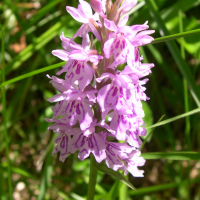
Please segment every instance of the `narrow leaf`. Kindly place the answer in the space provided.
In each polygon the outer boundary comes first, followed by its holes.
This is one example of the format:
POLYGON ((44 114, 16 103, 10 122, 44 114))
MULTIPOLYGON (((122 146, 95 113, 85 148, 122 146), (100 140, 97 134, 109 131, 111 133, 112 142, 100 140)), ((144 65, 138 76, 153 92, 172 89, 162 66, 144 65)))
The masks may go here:
POLYGON ((52 69, 54 69, 60 67, 66 63, 67 62, 63 62, 56 64, 48 66, 49 67, 46 67, 33 71, 17 77, 10 80, 6 81, 1 84, 0 83, 0 87, 2 87, 9 84, 22 80, 31 76, 37 75, 37 74, 48 71, 52 69))
MULTIPOLYGON (((173 41, 167 41, 166 43, 180 71, 185 79, 186 79, 192 95, 198 107, 200 107, 200 92, 194 79, 190 69, 188 65, 183 59, 180 54, 180 52, 178 48, 176 43, 173 41)), ((160 31, 162 35, 169 35, 169 32, 164 22, 159 13, 158 8, 154 0, 145 0, 145 1, 149 8, 150 12, 152 12, 154 20, 156 21, 160 29, 160 31)))
POLYGON ((129 187, 134 190, 136 190, 136 189, 123 175, 117 171, 113 171, 113 170, 109 168, 103 163, 104 164, 96 164, 97 169, 102 172, 110 175, 116 178, 125 184, 129 187))
MULTIPOLYGON (((185 181, 182 181, 178 183, 170 183, 164 184, 153 186, 151 186, 140 188, 136 191, 130 191, 129 195, 134 196, 144 194, 151 192, 155 192, 169 189, 182 186, 182 185, 186 185, 188 184, 188 180, 183 180, 185 181)), ((196 183, 200 182, 200 179, 198 178, 196 179, 190 180, 191 183, 196 183)))
POLYGON ((145 128, 148 129, 154 128, 158 126, 165 125, 166 124, 174 121, 185 117, 191 115, 195 114, 199 112, 200 112, 200 108, 198 108, 193 110, 189 112, 187 112, 185 113, 171 118, 157 123, 151 126, 145 128))
POLYGON ((194 35, 200 34, 200 29, 196 29, 196 30, 187 31, 180 33, 170 35, 161 37, 160 38, 156 38, 151 44, 154 44, 167 41, 172 40, 183 37, 186 37, 194 35))
POLYGON ((196 152, 151 152, 149 153, 144 153, 141 155, 143 158, 148 160, 153 159, 159 159, 176 160, 200 160, 200 153, 196 152))

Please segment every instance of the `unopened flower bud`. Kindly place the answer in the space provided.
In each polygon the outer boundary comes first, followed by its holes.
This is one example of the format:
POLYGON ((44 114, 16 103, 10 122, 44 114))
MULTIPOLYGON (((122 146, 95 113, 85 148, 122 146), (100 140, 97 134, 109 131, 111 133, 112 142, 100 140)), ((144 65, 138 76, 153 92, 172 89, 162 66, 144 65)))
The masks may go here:
POLYGON ((101 13, 103 8, 102 1, 100 0, 90 0, 90 4, 94 11, 98 13, 101 13))
POLYGON ((106 5, 106 10, 107 14, 109 14, 111 10, 113 5, 112 0, 107 0, 106 5))

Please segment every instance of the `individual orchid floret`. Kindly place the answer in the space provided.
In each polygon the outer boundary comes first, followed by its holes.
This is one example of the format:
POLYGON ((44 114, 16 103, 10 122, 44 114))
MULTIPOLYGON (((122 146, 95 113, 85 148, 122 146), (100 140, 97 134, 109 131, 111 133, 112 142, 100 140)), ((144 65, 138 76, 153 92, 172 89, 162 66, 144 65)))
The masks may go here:
MULTIPOLYGON (((62 120, 65 120, 70 126, 75 125, 78 121, 81 129, 84 130, 89 127, 93 119, 93 113, 91 107, 87 104, 89 103, 93 104, 96 100, 95 94, 97 91, 91 86, 87 86, 84 91, 82 91, 76 88, 69 87, 68 83, 67 85, 62 84, 60 88, 59 85, 61 81, 62 80, 58 78, 59 84, 57 83, 56 88, 57 86, 61 93, 53 96, 47 101, 54 102, 59 102, 52 108, 53 114, 54 112, 53 119, 55 119, 58 117, 62 117, 62 120)), ((57 79, 54 78, 53 83, 54 84, 56 83, 57 79)))
POLYGON ((97 92, 98 91, 91 86, 89 84, 83 91, 78 89, 78 86, 74 84, 75 86, 73 87, 69 84, 68 84, 66 80, 59 79, 55 77, 52 78, 55 80, 50 81, 59 92, 62 92, 59 94, 57 94, 47 100, 50 102, 56 102, 64 100, 67 101, 79 100, 80 101, 85 100, 86 97, 89 100, 86 102, 91 102, 95 103, 96 101, 96 97, 95 95, 97 92), (60 83, 62 80, 62 84, 60 83))
POLYGON ((79 88, 82 90, 91 82, 95 73, 94 69, 86 62, 82 61, 74 60, 69 60, 63 67, 63 69, 58 72, 57 71, 57 75, 59 75, 65 72, 66 72, 65 77, 65 79, 70 85, 75 83, 77 80, 79 88))
POLYGON ((129 65, 125 66, 124 70, 120 73, 125 74, 127 74, 131 79, 135 79, 135 77, 139 78, 139 79, 144 77, 150 74, 151 72, 151 68, 155 67, 154 66, 154 64, 152 63, 141 63, 138 65, 135 64, 134 67, 130 67, 129 65))
MULTIPOLYGON (((76 100, 70 101, 60 100, 52 109, 54 113, 53 118, 54 119, 60 116, 64 118, 68 122, 70 126, 76 125, 77 122, 79 122, 81 130, 84 130, 88 128, 93 120, 93 113, 90 106, 83 101, 76 100)), ((55 99, 54 101, 56 101, 55 99)))
POLYGON ((54 55, 65 61, 69 61, 63 66, 63 69, 56 73, 59 75, 64 72, 67 72, 65 76, 67 83, 72 85, 76 81, 78 81, 79 88, 82 90, 92 81, 93 77, 93 76, 95 72, 91 65, 88 62, 88 61, 96 65, 98 64, 99 60, 103 58, 104 57, 100 56, 96 50, 90 50, 90 45, 89 36, 87 35, 83 38, 82 42, 82 46, 78 44, 77 44, 72 40, 68 38, 67 38, 62 35, 61 37, 62 43, 64 50, 56 50, 52 51, 53 55, 54 55))
POLYGON ((66 134, 61 134, 59 135, 55 138, 54 142, 56 145, 52 153, 52 155, 56 154, 56 153, 60 152, 60 155, 59 160, 63 162, 64 162, 67 157, 71 154, 70 149, 70 147, 71 137, 66 134))
MULTIPOLYGON (((127 138, 127 134, 125 133, 129 130, 130 131, 135 131, 139 132, 139 122, 143 122, 141 118, 134 114, 125 115, 121 115, 116 112, 114 112, 113 115, 110 125, 110 126, 115 132, 115 137, 119 140, 123 140, 124 142, 127 138)), ((144 115, 142 108, 141 107, 141 111, 144 115)))
MULTIPOLYGON (((143 170, 139 170, 138 167, 144 165, 145 161, 142 157, 138 157, 140 156, 140 151, 136 150, 124 143, 120 143, 112 142, 105 141, 106 147, 106 157, 105 161, 107 166, 115 171, 119 170, 117 169, 123 170, 126 175, 128 170, 133 176, 138 177, 143 177, 143 170)), ((104 134, 104 141, 105 139, 105 132, 104 134)))
POLYGON ((71 136, 72 135, 77 133, 77 129, 74 129, 65 122, 65 120, 61 119, 44 119, 48 122, 56 122, 56 123, 52 125, 47 129, 52 130, 59 135, 54 139, 55 147, 52 153, 52 155, 56 153, 60 152, 60 155, 59 160, 63 162, 64 162, 67 157, 71 154, 70 146, 71 136))
POLYGON ((135 177, 143 177, 144 172, 143 170, 139 170, 138 167, 143 166, 145 163, 145 159, 142 157, 140 157, 141 153, 139 150, 131 150, 133 151, 129 154, 129 158, 127 159, 123 159, 124 166, 121 168, 119 169, 124 171, 124 172, 126 176, 128 171, 130 173, 135 177))
POLYGON ((83 0, 79 0, 80 4, 79 4, 77 9, 73 7, 67 6, 66 9, 69 14, 76 20, 82 23, 84 23, 83 24, 76 34, 72 37, 74 38, 78 36, 82 36, 81 37, 86 34, 90 31, 94 32, 93 33, 100 42, 101 38, 99 31, 100 30, 98 24, 94 21, 97 21, 99 18, 98 13, 93 15, 91 6, 90 5, 90 4, 83 0))
POLYGON ((52 53, 53 55, 58 57, 64 61, 72 60, 85 61, 89 61, 93 63, 95 64, 93 65, 97 65, 100 59, 104 59, 103 58, 95 49, 90 49, 90 42, 89 35, 87 34, 83 37, 82 44, 83 45, 76 44, 72 39, 64 37, 64 35, 61 35, 61 39, 63 48, 65 50, 53 50, 52 53))
POLYGON ((105 27, 109 30, 113 32, 109 34, 109 39, 105 42, 103 50, 106 58, 110 58, 112 54, 117 62, 129 62, 127 63, 132 62, 133 58, 135 61, 135 57, 138 56, 136 47, 142 45, 147 44, 153 41, 153 37, 149 36, 150 33, 151 35, 154 31, 150 30, 146 31, 142 31, 143 30, 147 29, 148 25, 145 23, 144 25, 124 26, 125 25, 120 26, 116 26, 116 24, 112 21, 105 19, 104 23, 105 27), (138 33, 138 31, 141 31, 143 32, 138 33))
POLYGON ((89 156, 91 152, 94 156, 97 162, 99 163, 106 158, 105 148, 105 144, 103 140, 99 134, 95 133, 93 133, 88 136, 84 136, 84 134, 82 133, 80 133, 73 136, 71 144, 71 153, 76 153, 74 152, 79 151, 78 158, 83 161, 85 158, 89 157, 89 156))
POLYGON ((118 111, 123 114, 132 114, 133 106, 134 103, 130 89, 132 88, 131 79, 130 80, 128 76, 119 75, 121 74, 114 75, 110 73, 104 73, 101 77, 96 80, 99 81, 103 80, 103 78, 109 78, 112 80, 111 84, 106 85, 100 89, 97 96, 97 100, 101 108, 102 114, 102 118, 104 119, 108 112, 113 109, 118 111))

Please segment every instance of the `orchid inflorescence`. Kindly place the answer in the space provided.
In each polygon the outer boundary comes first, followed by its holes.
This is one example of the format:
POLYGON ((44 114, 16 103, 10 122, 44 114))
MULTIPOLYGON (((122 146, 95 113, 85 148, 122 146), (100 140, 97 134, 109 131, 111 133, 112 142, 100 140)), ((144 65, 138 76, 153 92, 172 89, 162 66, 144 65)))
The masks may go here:
POLYGON ((76 20, 82 23, 81 27, 74 35, 72 39, 66 37, 62 33, 61 38, 63 50, 52 50, 53 55, 67 62, 57 74, 58 75, 65 73, 65 79, 58 78, 54 76, 50 77, 52 84, 60 93, 47 100, 50 102, 58 102, 52 109, 53 113, 52 119, 45 119, 49 122, 56 122, 48 128, 57 134, 55 141, 55 147, 52 154, 60 152, 59 160, 63 162, 69 155, 78 151, 78 157, 81 161, 88 157, 92 153, 99 164, 104 160, 107 166, 114 170, 122 170, 127 174, 128 170, 134 177, 139 177, 143 176, 143 170, 139 170, 137 166, 143 166, 145 161, 140 155, 139 149, 142 143, 140 136, 145 136, 146 132, 143 119, 144 115, 141 100, 145 101, 149 99, 144 92, 146 88, 143 85, 149 80, 143 78, 151 73, 151 69, 155 64, 147 64, 142 63, 142 58, 139 53, 139 46, 147 44, 154 40, 149 34, 153 34, 154 30, 145 30, 149 28, 146 21, 143 25, 138 25, 126 26, 129 17, 128 13, 136 4, 138 0, 116 0, 114 4, 111 0, 91 0, 90 4, 83 0, 79 0, 79 4, 77 9, 69 6, 66 7, 68 13, 76 20), (96 42, 94 38, 94 35, 101 45, 101 54, 95 48, 96 42), (82 37, 82 45, 78 44, 73 40, 77 37, 82 37), (95 12, 93 15, 92 7, 95 12))

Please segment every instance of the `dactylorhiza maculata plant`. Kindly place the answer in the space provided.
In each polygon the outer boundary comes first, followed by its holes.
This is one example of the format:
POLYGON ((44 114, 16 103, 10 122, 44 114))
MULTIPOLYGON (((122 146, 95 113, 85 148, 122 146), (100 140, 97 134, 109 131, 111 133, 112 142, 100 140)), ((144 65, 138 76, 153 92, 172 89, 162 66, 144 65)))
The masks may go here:
POLYGON ((154 40, 149 34, 155 33, 153 30, 145 30, 149 28, 146 21, 143 25, 138 25, 126 26, 129 17, 127 14, 136 4, 138 0, 116 0, 114 4, 109 0, 105 1, 97 0, 91 0, 90 4, 83 0, 79 0, 78 8, 66 7, 67 12, 76 20, 82 23, 81 27, 74 35, 72 39, 66 37, 62 33, 61 39, 63 50, 52 50, 53 55, 67 62, 57 74, 58 75, 65 74, 65 80, 54 76, 50 77, 52 84, 60 93, 47 100, 50 102, 57 102, 52 109, 54 114, 52 119, 45 119, 49 122, 56 122, 48 128, 57 134, 55 141, 55 147, 52 154, 60 152, 59 160, 63 162, 69 155, 78 151, 78 158, 82 161, 93 154, 97 163, 104 161, 108 167, 116 171, 123 170, 126 175, 128 171, 135 177, 143 177, 143 171, 137 168, 144 165, 145 161, 140 155, 139 149, 142 143, 140 136, 145 136, 146 132, 143 119, 144 115, 141 100, 145 101, 149 99, 144 92, 146 88, 143 85, 149 80, 145 77, 151 73, 151 69, 155 64, 142 63, 142 58, 139 53, 139 46, 147 44, 154 40), (101 54, 95 49, 94 36, 101 44, 101 54), (82 37, 82 44, 77 44, 72 40, 77 37, 82 37), (123 70, 118 66, 127 63, 123 70))

